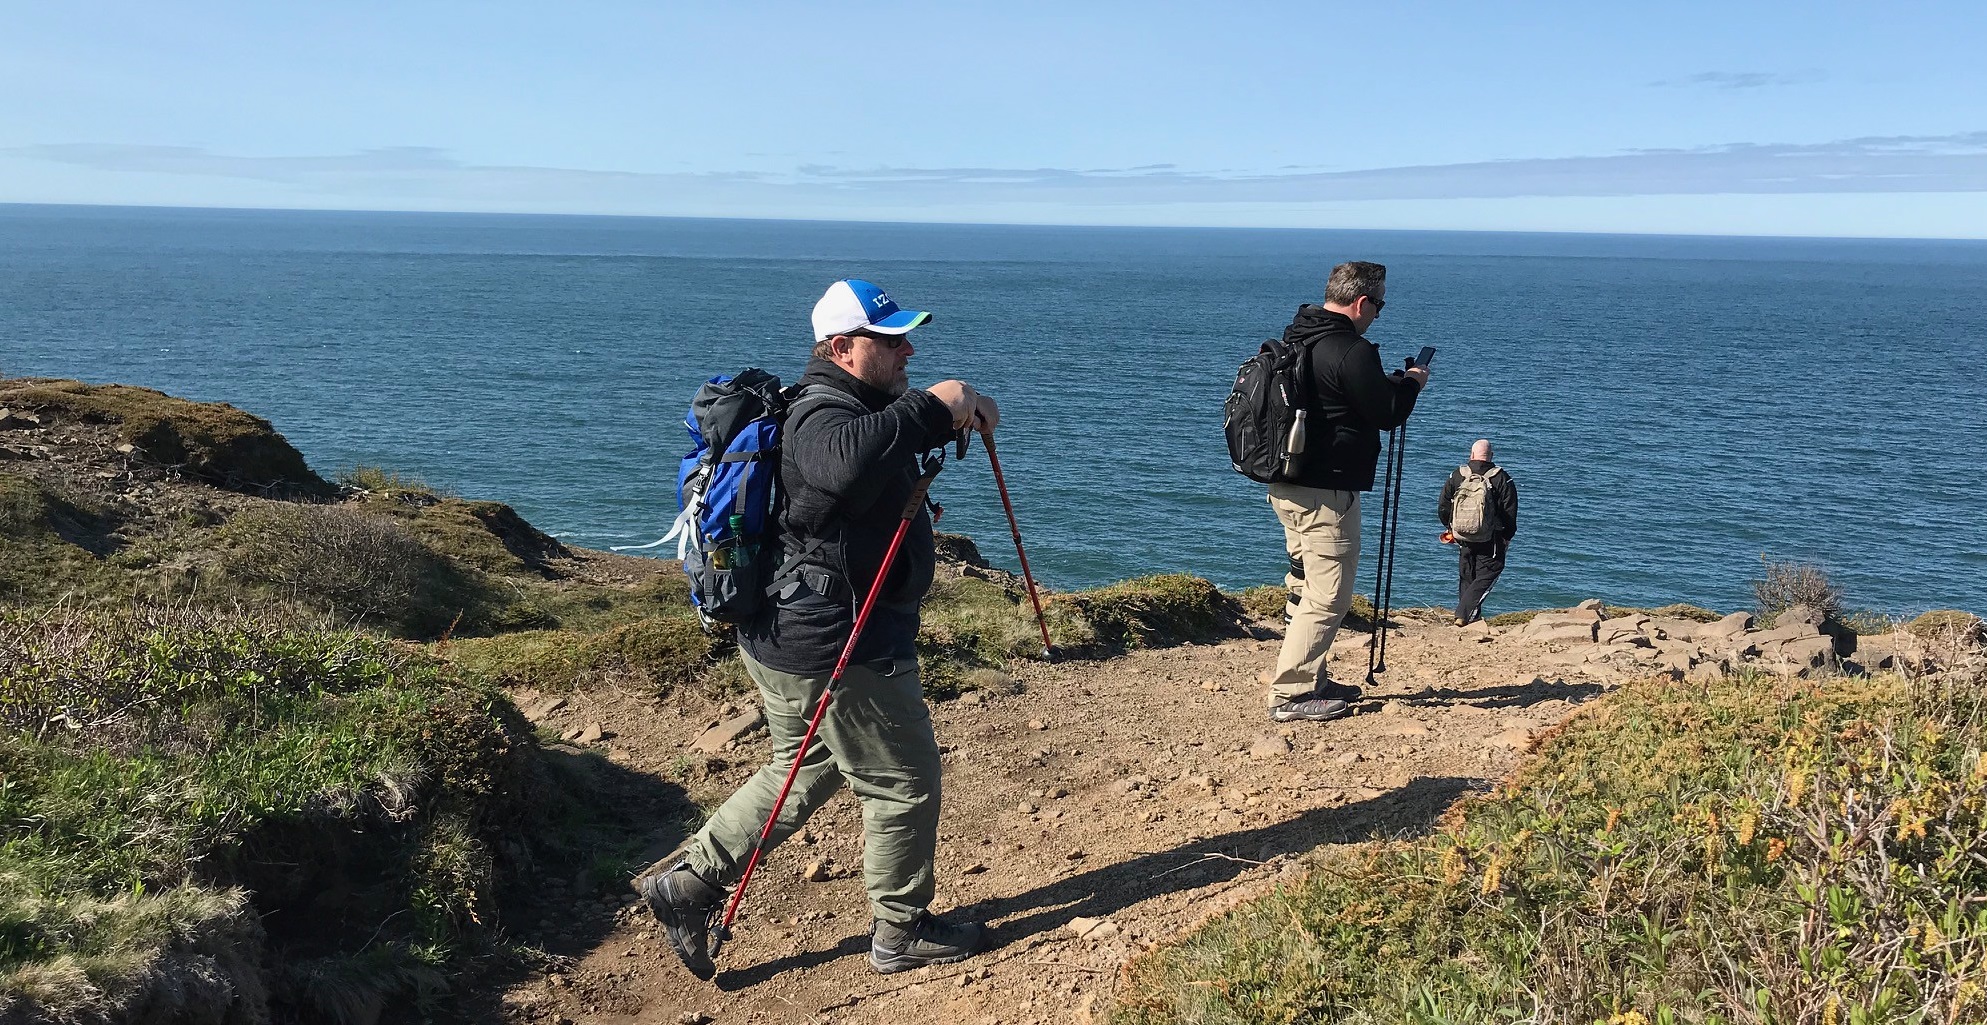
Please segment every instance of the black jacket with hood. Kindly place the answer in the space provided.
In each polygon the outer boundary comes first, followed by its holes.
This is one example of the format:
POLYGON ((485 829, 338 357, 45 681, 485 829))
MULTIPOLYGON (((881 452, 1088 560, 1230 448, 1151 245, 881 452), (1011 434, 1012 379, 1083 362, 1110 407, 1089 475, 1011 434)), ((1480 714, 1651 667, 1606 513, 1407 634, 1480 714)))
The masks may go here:
POLYGON ((1308 487, 1352 491, 1372 491, 1380 452, 1380 431, 1395 429, 1407 421, 1421 386, 1411 378, 1390 376, 1382 367, 1378 346, 1365 340, 1347 316, 1310 304, 1302 305, 1283 334, 1285 342, 1309 344, 1314 395, 1307 419, 1304 464, 1292 483, 1308 487))
MULTIPOLYGON (((802 401, 790 417, 782 436, 780 521, 791 551, 820 536, 826 539, 808 563, 827 572, 802 572, 800 582, 770 603, 770 610, 739 628, 739 643, 753 659, 775 670, 809 677, 831 673, 853 626, 856 610, 874 580, 919 475, 919 455, 950 442, 954 435, 950 412, 941 399, 915 388, 894 399, 824 359, 812 359, 798 384, 840 392, 832 401, 802 401)), ((916 514, 852 658, 852 665, 914 656, 920 604, 933 579, 935 556, 932 524, 926 509, 916 514)))

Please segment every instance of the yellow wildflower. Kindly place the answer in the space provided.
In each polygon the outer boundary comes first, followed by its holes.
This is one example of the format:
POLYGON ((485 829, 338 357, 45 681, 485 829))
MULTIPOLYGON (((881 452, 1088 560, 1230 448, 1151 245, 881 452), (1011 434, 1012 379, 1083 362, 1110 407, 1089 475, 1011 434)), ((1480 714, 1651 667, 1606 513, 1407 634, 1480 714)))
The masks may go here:
POLYGON ((1789 773, 1786 783, 1788 803, 1798 803, 1805 796, 1810 780, 1805 770, 1796 770, 1789 773))
POLYGON ((1444 885, 1453 886, 1461 880, 1466 870, 1466 861, 1457 848, 1451 847, 1443 852, 1440 863, 1444 885))
POLYGON ((1775 862, 1784 855, 1788 844, 1782 839, 1776 837, 1768 839, 1768 846, 1765 860, 1769 863, 1775 862))

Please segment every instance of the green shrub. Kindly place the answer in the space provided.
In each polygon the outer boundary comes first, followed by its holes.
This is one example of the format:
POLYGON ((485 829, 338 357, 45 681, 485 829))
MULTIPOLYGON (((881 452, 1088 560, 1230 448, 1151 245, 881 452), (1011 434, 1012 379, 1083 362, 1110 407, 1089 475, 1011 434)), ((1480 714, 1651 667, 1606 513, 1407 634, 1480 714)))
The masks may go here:
POLYGON ((377 625, 407 637, 436 636, 464 617, 478 622, 494 601, 486 582, 439 554, 396 520, 346 506, 271 503, 244 510, 220 529, 217 539, 224 547, 222 571, 235 580, 306 607, 358 623, 377 625))
POLYGON ((1917 678, 1834 679, 1825 684, 1738 677, 1706 685, 1630 684, 1545 741, 1538 755, 1498 793, 1462 802, 1432 836, 1336 852, 1307 880, 1246 905, 1133 964, 1117 1022, 1221 1021, 1740 1023, 1980 1021, 1987 1012, 1987 916, 1977 904, 1987 882, 1987 764, 1983 764, 1983 677, 1978 649, 1965 671, 1917 678))
POLYGON ((583 690, 602 680, 612 679, 659 692, 698 682, 712 669, 717 645, 694 620, 649 618, 618 625, 597 633, 566 630, 527 631, 451 641, 441 655, 470 673, 503 685, 528 686, 548 691, 583 690))
POLYGON ((1979 616, 1960 610, 1940 609, 1927 611, 1910 621, 1905 627, 1910 633, 1928 640, 1940 640, 1956 638, 1978 644, 1983 636, 1983 621, 1979 616))
POLYGON ((1112 649, 1146 647, 1189 641, 1205 641, 1237 634, 1243 610, 1239 603, 1202 578, 1181 574, 1163 574, 1129 580, 1090 591, 1054 595, 1045 600, 1045 611, 1057 614, 1056 619, 1074 619, 1070 632, 1076 634, 1089 633, 1089 645, 1112 649))
POLYGON ((1261 585, 1245 589, 1234 596, 1244 615, 1253 620, 1280 620, 1288 606, 1288 589, 1281 585, 1261 585))

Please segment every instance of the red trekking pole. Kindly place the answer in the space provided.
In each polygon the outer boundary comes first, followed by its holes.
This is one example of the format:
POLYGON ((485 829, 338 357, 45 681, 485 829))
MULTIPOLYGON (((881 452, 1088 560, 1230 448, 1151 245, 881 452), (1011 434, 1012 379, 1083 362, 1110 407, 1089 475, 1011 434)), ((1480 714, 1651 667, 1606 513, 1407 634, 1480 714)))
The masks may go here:
POLYGON ((1054 655, 1042 608, 1023 547, 1021 535, 998 458, 994 438, 990 428, 982 427, 981 433, 999 492, 1010 526, 1027 589, 1035 614, 1043 643, 1042 658, 1052 662, 1054 655))
POLYGON ((730 938, 730 927, 810 746, 823 719, 901 546, 908 529, 924 502, 931 484, 943 465, 942 451, 935 460, 927 458, 924 470, 904 508, 903 515, 852 628, 851 634, 824 690, 771 812, 726 908, 722 922, 713 929, 710 955, 714 962, 723 943, 730 938))

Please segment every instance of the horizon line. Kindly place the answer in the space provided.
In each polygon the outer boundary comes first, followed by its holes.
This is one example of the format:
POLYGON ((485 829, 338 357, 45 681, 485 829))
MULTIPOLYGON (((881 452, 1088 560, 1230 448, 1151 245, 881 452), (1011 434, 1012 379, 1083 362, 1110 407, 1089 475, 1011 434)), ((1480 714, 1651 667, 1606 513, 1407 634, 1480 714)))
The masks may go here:
POLYGON ((95 203, 0 200, 0 207, 25 207, 118 210, 197 210, 252 213, 393 214, 476 217, 785 222, 816 224, 1052 228, 1102 228, 1126 230, 1184 230, 1256 232, 1346 232, 1440 234, 1591 236, 1595 237, 1777 239, 1920 242, 1987 242, 1987 235, 1842 235, 1791 233, 1720 233, 1716 232, 1548 229, 1319 227, 1195 224, 1130 224, 1119 222, 1009 220, 995 221, 927 219, 854 219, 834 217, 779 217, 738 214, 725 215, 608 213, 287 206, 245 206, 222 204, 95 203))

